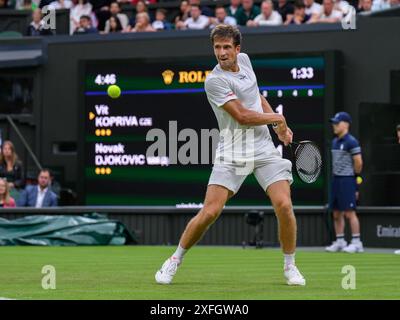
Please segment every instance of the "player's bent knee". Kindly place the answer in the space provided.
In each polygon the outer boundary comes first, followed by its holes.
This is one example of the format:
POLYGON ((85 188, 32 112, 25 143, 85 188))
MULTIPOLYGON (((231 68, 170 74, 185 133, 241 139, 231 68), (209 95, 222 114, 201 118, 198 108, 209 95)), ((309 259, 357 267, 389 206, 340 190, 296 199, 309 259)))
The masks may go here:
POLYGON ((286 214, 290 215, 293 214, 292 205, 292 204, 290 200, 291 199, 283 198, 277 201, 276 201, 274 205, 276 210, 278 214, 286 214))
POLYGON ((201 216, 203 220, 207 223, 212 223, 219 217, 221 210, 216 206, 207 206, 209 207, 204 207, 201 212, 201 216))

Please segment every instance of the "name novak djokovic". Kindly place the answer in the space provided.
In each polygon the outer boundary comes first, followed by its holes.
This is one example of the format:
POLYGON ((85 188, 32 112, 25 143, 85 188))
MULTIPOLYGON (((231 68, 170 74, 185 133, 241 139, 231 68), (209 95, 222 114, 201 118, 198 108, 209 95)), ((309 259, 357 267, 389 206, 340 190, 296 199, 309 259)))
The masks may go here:
POLYGON ((208 305, 196 305, 192 308, 175 306, 168 306, 168 307, 157 304, 157 306, 151 307, 150 314, 153 315, 175 315, 179 318, 186 312, 195 315, 247 315, 249 311, 248 305, 216 305, 212 304, 208 305))

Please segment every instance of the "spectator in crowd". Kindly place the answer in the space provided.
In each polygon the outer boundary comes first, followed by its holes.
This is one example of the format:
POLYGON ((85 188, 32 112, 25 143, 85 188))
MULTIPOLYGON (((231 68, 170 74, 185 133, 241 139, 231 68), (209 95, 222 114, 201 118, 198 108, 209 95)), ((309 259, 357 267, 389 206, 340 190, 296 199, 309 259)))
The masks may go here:
POLYGON ((196 5, 200 8, 202 15, 209 17, 213 17, 214 16, 214 12, 210 7, 204 6, 201 5, 201 0, 189 0, 190 7, 191 6, 196 6, 196 5))
POLYGON ((119 18, 115 15, 112 15, 108 21, 107 19, 107 24, 104 33, 118 33, 122 32, 123 29, 119 18))
POLYGON ((257 15, 254 20, 249 20, 247 21, 247 25, 248 27, 269 26, 277 26, 282 24, 282 17, 277 11, 273 10, 273 5, 272 0, 265 0, 262 2, 261 9, 261 14, 257 15))
POLYGON ((235 17, 238 25, 245 26, 249 20, 254 20, 261 12, 259 7, 255 5, 254 6, 253 0, 242 0, 242 5, 236 12, 235 17))
POLYGON ((297 1, 294 6, 294 15, 293 15, 286 20, 285 25, 292 24, 298 24, 298 25, 312 22, 312 17, 310 14, 306 14, 305 11, 305 6, 303 2, 299 1, 297 1))
POLYGON ((75 30, 74 35, 89 34, 97 34, 98 32, 98 30, 91 25, 91 19, 90 17, 86 15, 82 15, 80 18, 79 27, 75 30))
POLYGON ((314 17, 319 17, 321 14, 323 9, 321 4, 318 3, 313 0, 304 0, 305 8, 305 13, 314 17))
POLYGON ((215 11, 215 18, 211 17, 210 19, 211 23, 210 28, 215 28, 215 26, 219 24, 236 25, 236 19, 233 17, 228 15, 225 9, 222 5, 217 5, 215 11))
POLYGON ((372 12, 372 0, 360 0, 360 3, 361 5, 358 10, 358 13, 365 14, 363 13, 368 13, 372 12))
POLYGON ((172 24, 166 20, 167 10, 161 8, 156 10, 156 16, 155 20, 152 24, 152 26, 155 30, 159 31, 166 30, 171 30, 172 28, 172 24))
MULTIPOLYGON (((135 11, 136 12, 133 18, 130 19, 128 27, 127 27, 123 30, 126 32, 130 32, 135 26, 136 22, 136 18, 139 13, 147 13, 149 16, 148 9, 146 4, 143 0, 139 0, 136 4, 135 11)), ((149 18, 151 21, 150 15, 149 18)))
POLYGON ((338 112, 334 117, 330 119, 335 137, 332 142, 331 153, 332 151, 332 181, 329 205, 330 209, 333 210, 334 225, 336 236, 336 240, 330 246, 326 247, 326 251, 331 252, 343 251, 349 253, 354 253, 363 252, 363 245, 360 239, 360 224, 356 212, 356 198, 357 186, 356 177, 361 173, 363 164, 360 145, 357 139, 349 133, 350 125, 352 121, 350 115, 345 112, 338 112), (351 244, 347 244, 344 238, 345 222, 344 217, 349 220, 352 234, 351 244))
POLYGON ((41 9, 38 8, 32 11, 32 21, 27 28, 26 35, 29 36, 41 36, 52 35, 53 33, 51 29, 44 26, 44 22, 42 20, 42 14, 41 9))
POLYGON ((187 0, 183 0, 180 4, 180 9, 178 14, 175 18, 174 21, 175 25, 179 22, 181 21, 182 22, 186 21, 189 18, 190 14, 190 6, 188 1, 187 0))
POLYGON ((198 5, 191 5, 190 18, 189 18, 184 22, 180 22, 176 25, 176 29, 182 30, 189 29, 199 30, 204 29, 208 27, 210 23, 210 18, 203 15, 198 5))
POLYGON ((90 2, 93 6, 93 10, 96 16, 98 22, 97 29, 100 31, 104 31, 106 21, 108 20, 111 15, 110 10, 110 5, 114 0, 89 0, 90 2))
POLYGON ((79 26, 79 21, 81 16, 84 15, 90 16, 92 21, 92 25, 95 26, 97 25, 97 20, 95 15, 93 11, 93 7, 91 3, 88 2, 88 0, 78 0, 76 4, 74 5, 70 11, 70 33, 72 34, 79 26))
POLYGON ((241 5, 241 0, 230 0, 230 4, 227 10, 228 15, 234 17, 237 11, 241 5))
POLYGON ((140 1, 137 1, 135 8, 137 14, 138 13, 147 12, 148 14, 148 8, 146 2, 142 0, 138 0, 140 1))
POLYGON ((8 184, 6 180, 2 178, 0 178, 0 208, 5 208, 16 207, 16 205, 15 201, 10 195, 9 188, 8 184))
POLYGON ((73 6, 73 4, 71 0, 57 0, 52 2, 51 2, 48 7, 50 10, 65 9, 71 9, 73 6))
MULTIPOLYGON (((110 10, 111 16, 114 16, 118 18, 122 27, 122 29, 126 29, 128 27, 129 23, 129 19, 127 15, 121 12, 120 4, 117 2, 115 1, 110 4, 110 10)), ((110 29, 110 22, 111 21, 107 20, 104 29, 105 33, 109 33, 110 29)))
POLYGON ((316 22, 323 23, 336 23, 340 22, 343 17, 343 15, 341 12, 334 9, 334 0, 323 0, 323 8, 322 13, 319 18, 316 22))
POLYGON ((157 31, 151 26, 150 21, 150 19, 149 14, 145 12, 141 12, 141 13, 136 14, 136 22, 135 27, 130 31, 133 32, 152 32, 157 31))
POLYGON ((222 5, 217 5, 217 7, 215 9, 215 18, 210 18, 211 23, 210 28, 212 29, 216 27, 218 25, 222 23, 223 24, 228 24, 232 26, 236 26, 236 20, 234 17, 228 16, 228 14, 225 9, 222 5))
POLYGON ((284 22, 285 22, 294 15, 294 7, 292 3, 290 3, 286 0, 278 0, 276 11, 281 15, 283 23, 284 22))
POLYGON ((0 166, 0 177, 6 179, 8 183, 8 186, 11 192, 15 189, 21 189, 24 184, 23 171, 23 167, 21 162, 19 161, 18 156, 15 150, 14 144, 11 141, 7 140, 3 142, 1 149, 0 166))
POLYGON ((52 207, 57 206, 58 200, 56 195, 51 189, 51 173, 49 169, 43 169, 39 172, 38 179, 38 185, 31 185, 27 186, 20 196, 16 203, 20 207, 34 207, 38 208, 47 207, 52 207))

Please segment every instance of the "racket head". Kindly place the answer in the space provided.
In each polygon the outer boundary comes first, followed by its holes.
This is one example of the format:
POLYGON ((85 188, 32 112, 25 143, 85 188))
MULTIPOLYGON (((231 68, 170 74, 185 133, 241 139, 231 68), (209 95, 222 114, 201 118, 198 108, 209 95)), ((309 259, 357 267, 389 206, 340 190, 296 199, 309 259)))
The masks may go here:
POLYGON ((316 181, 321 174, 322 170, 322 155, 320 150, 318 146, 315 142, 307 140, 291 143, 291 148, 293 153, 295 166, 297 174, 302 181, 306 183, 312 183, 316 181))

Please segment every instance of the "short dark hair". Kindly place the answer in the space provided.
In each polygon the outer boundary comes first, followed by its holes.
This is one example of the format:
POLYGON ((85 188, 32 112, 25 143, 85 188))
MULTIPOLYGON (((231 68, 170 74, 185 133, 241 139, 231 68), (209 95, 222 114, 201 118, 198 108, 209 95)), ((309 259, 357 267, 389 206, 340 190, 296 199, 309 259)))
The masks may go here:
POLYGON ((305 7, 305 5, 303 1, 301 1, 297 0, 296 2, 295 0, 294 7, 296 9, 304 9, 305 7))
POLYGON ((167 10, 163 8, 160 8, 156 10, 156 14, 158 12, 164 14, 166 17, 167 13, 167 10))
POLYGON ((396 127, 396 130, 399 131, 400 131, 400 125, 399 123, 396 127))
POLYGON ((210 38, 213 45, 214 43, 215 38, 230 39, 232 39, 235 46, 241 45, 241 41, 242 37, 240 32, 238 28, 235 26, 228 25, 224 24, 219 24, 211 31, 210 38))
POLYGON ((43 168, 39 171, 38 175, 39 175, 43 172, 48 172, 50 177, 53 177, 52 171, 48 168, 43 168))
POLYGON ((91 21, 91 17, 87 15, 83 15, 79 17, 81 18, 79 19, 83 19, 91 21))
POLYGON ((223 8, 225 10, 226 10, 224 6, 221 4, 217 4, 215 8, 215 10, 223 8))

